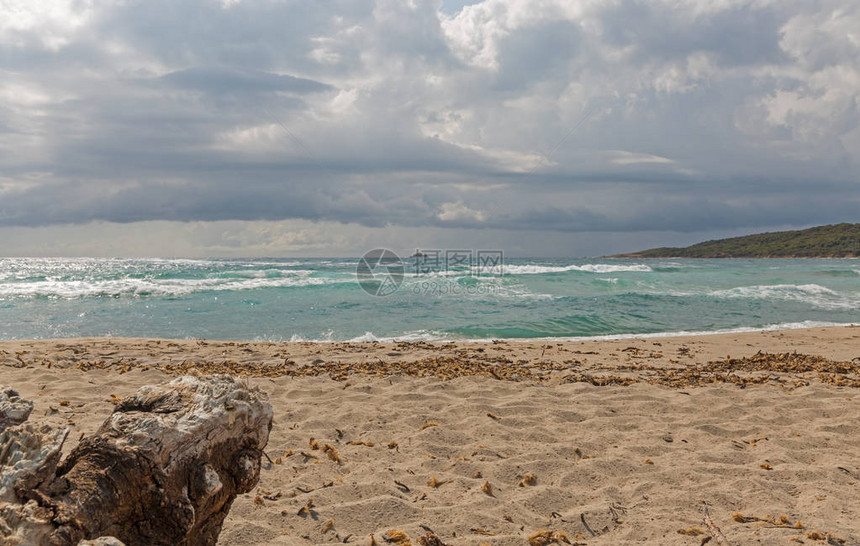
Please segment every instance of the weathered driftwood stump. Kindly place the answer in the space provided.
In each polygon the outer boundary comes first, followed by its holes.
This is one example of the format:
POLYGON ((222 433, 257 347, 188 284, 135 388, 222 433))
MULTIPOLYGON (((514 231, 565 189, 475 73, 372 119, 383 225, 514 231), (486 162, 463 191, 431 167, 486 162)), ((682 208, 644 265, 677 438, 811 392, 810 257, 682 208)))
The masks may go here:
POLYGON ((17 392, 11 388, 0 386, 0 432, 11 426, 17 425, 27 420, 33 408, 33 403, 27 400, 21 399, 17 392))
MULTIPOLYGON (((100 544, 157 544, 214 545, 232 502, 238 494, 252 490, 259 478, 261 456, 272 425, 272 410, 266 395, 226 375, 200 378, 184 377, 164 385, 141 388, 136 394, 121 401, 113 413, 93 436, 84 438, 62 463, 58 462, 67 431, 25 424, 8 427, 0 432, 0 544, 76 545, 83 540, 100 539, 100 544)), ((9 412, 0 414, 0 424, 9 419, 9 412)), ((0 397, 0 413, 5 407, 0 397)), ((3 390, 10 401, 14 396, 3 390)))

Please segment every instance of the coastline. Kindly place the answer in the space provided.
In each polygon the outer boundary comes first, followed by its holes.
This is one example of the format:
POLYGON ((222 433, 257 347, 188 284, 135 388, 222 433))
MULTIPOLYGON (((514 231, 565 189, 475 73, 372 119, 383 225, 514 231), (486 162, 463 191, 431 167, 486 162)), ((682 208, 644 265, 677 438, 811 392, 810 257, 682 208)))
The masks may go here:
POLYGON ((860 325, 846 325, 787 328, 740 329, 716 332, 691 332, 606 336, 583 338, 530 338, 462 340, 310 341, 268 341, 103 337, 0 341, 0 365, 15 366, 20 364, 17 353, 26 350, 28 365, 47 358, 53 361, 52 368, 69 368, 80 362, 102 362, 101 369, 108 369, 120 362, 145 366, 180 363, 184 361, 208 362, 230 360, 240 363, 251 362, 265 366, 281 364, 290 359, 297 367, 317 364, 329 357, 349 363, 371 360, 396 361, 415 361, 437 352, 472 348, 482 352, 487 345, 518 359, 554 358, 565 353, 603 352, 604 364, 623 362, 618 359, 605 359, 614 350, 638 343, 666 346, 661 351, 669 355, 650 359, 654 365, 671 365, 671 353, 684 346, 690 346, 689 356, 704 362, 728 356, 746 356, 760 351, 773 353, 797 351, 837 360, 849 360, 860 355, 860 325), (548 353, 543 347, 555 347, 548 353), (859 340, 852 346, 851 339, 859 340))
POLYGON ((759 259, 766 260, 789 259, 801 260, 832 259, 860 259, 860 256, 852 254, 838 255, 817 255, 813 256, 801 255, 712 255, 690 256, 649 256, 634 253, 630 254, 623 254, 600 256, 599 259, 609 259, 613 258, 626 259, 651 259, 655 260, 662 259, 683 260, 706 259, 718 259, 722 260, 739 259, 759 259))
POLYGON ((858 544, 860 453, 860 327, 847 326, 670 337, 555 342, 551 340, 476 342, 220 342, 196 340, 100 338, 0 341, 0 380, 36 403, 32 418, 71 428, 66 453, 83 433, 92 434, 111 412, 114 398, 127 396, 143 385, 169 380, 181 373, 232 372, 269 393, 276 417, 258 490, 237 499, 225 523, 221 544, 303 544, 383 542, 385 532, 399 528, 415 540, 430 528, 447 544, 525 544, 529 535, 544 529, 565 533, 573 543, 604 545, 640 542, 697 546, 707 532, 701 517, 701 501, 708 501, 711 517, 733 543, 786 543, 793 538, 815 544, 809 536, 831 536, 848 544, 858 544), (312 439, 335 446, 342 460, 339 464, 312 448, 312 439), (762 524, 784 515, 791 525, 762 524), (298 513, 313 498, 312 515, 298 513))
MULTIPOLYGON (((651 332, 641 333, 607 334, 588 336, 559 336, 553 337, 507 338, 487 338, 451 339, 421 334, 378 338, 371 332, 353 339, 340 341, 350 343, 385 342, 398 342, 463 343, 495 343, 501 341, 513 343, 556 342, 606 341, 630 339, 672 338, 679 337, 692 337, 793 330, 803 330, 823 328, 857 327, 860 323, 832 323, 812 321, 791 323, 775 324, 759 327, 741 327, 712 330, 651 332)), ((325 340, 304 340, 286 341, 273 341, 277 343, 295 343, 299 342, 322 343, 337 343, 337 341, 325 340)), ((250 341, 257 342, 261 340, 225 340, 223 341, 245 342, 250 341)))

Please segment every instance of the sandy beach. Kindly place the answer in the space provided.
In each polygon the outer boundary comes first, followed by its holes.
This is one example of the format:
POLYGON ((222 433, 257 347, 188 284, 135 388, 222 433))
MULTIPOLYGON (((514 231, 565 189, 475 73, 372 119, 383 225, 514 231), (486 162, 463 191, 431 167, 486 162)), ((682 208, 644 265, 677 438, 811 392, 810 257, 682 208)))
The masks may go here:
POLYGON ((0 384, 10 385, 37 405, 31 418, 72 427, 67 452, 82 434, 92 433, 112 411, 114 399, 132 394, 141 385, 163 382, 183 373, 233 373, 268 392, 275 419, 258 490, 236 500, 221 535, 221 544, 383 544, 390 530, 402 530, 413 542, 430 530, 448 544, 529 544, 544 544, 537 534, 587 545, 633 544, 700 545, 709 534, 702 520, 702 504, 732 544, 860 544, 860 326, 716 335, 588 341, 514 341, 458 343, 264 343, 108 338, 0 342, 0 384), (336 458, 318 447, 334 445, 336 458))

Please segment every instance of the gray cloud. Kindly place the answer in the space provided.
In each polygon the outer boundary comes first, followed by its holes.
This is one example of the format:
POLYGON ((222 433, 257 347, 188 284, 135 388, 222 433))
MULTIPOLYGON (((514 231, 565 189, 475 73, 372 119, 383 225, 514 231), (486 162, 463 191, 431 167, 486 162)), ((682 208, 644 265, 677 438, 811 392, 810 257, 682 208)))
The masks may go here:
POLYGON ((228 94, 254 94, 270 92, 285 92, 302 93, 317 92, 331 89, 331 86, 307 79, 294 77, 289 75, 280 75, 261 71, 211 67, 196 67, 170 73, 160 78, 170 84, 181 88, 197 90, 207 94, 223 95, 228 94))
POLYGON ((689 11, 667 3, 626 1, 614 5, 605 11, 601 18, 606 43, 616 47, 631 48, 633 52, 632 57, 637 61, 647 63, 656 59, 684 61, 688 55, 698 53, 710 53, 722 66, 731 67, 789 62, 789 58, 779 45, 781 29, 791 9, 781 12, 776 7, 761 3, 737 3, 705 16, 697 16, 689 11))
POLYGON ((517 232, 699 232, 857 220, 860 146, 860 47, 845 34, 860 24, 860 11, 852 2, 734 1, 706 4, 670 2, 544 2, 487 0, 463 6, 436 1, 292 2, 195 0, 178 4, 160 0, 75 8, 71 0, 52 0, 32 13, 1 14, 0 61, 0 227, 109 223, 301 220, 384 229, 428 228, 473 235, 483 230, 507 234, 514 246, 517 232))

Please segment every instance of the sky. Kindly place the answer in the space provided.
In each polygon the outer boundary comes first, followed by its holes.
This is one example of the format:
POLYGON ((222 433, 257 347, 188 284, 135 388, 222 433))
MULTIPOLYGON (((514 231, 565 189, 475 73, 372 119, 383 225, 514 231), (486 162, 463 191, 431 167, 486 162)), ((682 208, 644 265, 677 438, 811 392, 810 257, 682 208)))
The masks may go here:
POLYGON ((441 248, 501 249, 512 256, 572 256, 601 255, 757 232, 860 220, 860 2, 793 0, 425 0, 0 0, 0 256, 357 256, 374 247, 401 251, 441 248))

